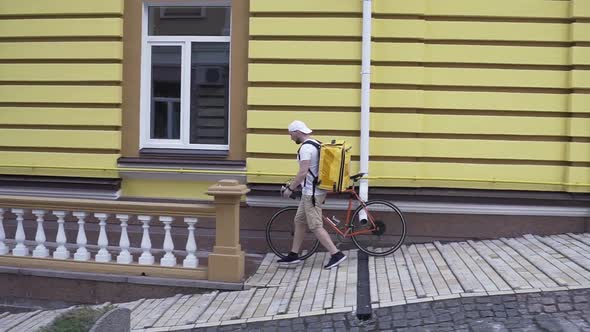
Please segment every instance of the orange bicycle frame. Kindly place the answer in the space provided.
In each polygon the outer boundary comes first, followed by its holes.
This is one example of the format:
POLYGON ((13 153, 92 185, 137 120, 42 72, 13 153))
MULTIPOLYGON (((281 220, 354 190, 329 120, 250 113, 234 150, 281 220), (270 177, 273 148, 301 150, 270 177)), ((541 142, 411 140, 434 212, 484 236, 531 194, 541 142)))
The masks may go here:
POLYGON ((371 227, 366 228, 362 230, 354 232, 350 232, 352 222, 353 200, 359 202, 362 206, 366 208, 366 205, 362 199, 358 195, 354 189, 348 189, 343 193, 349 193, 348 205, 344 229, 340 230, 329 218, 322 214, 322 218, 323 222, 329 224, 335 232, 339 233, 342 237, 349 237, 369 233, 373 232, 376 228, 375 224, 372 217, 367 210, 367 218, 371 224, 371 227))

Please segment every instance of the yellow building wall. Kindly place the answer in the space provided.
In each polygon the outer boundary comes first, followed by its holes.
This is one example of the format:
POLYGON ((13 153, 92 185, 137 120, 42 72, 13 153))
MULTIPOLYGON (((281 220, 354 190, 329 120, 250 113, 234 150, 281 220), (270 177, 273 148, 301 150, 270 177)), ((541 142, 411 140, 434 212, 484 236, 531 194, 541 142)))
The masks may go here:
MULTIPOLYGON (((482 0, 373 0, 372 28, 370 186, 435 187, 590 192, 590 2, 586 0, 555 1, 545 0, 503 0, 491 2, 482 0)), ((345 139, 353 145, 353 169, 358 171, 360 124, 360 87, 362 0, 294 1, 250 0, 250 18, 247 161, 250 182, 283 182, 296 172, 295 152, 297 148, 290 140, 286 130, 290 121, 297 119, 307 122, 320 140, 345 139)))
POLYGON ((209 187, 215 184, 215 181, 198 181, 162 179, 125 179, 122 183, 121 192, 124 197, 161 198, 168 198, 194 200, 212 200, 212 197, 206 194, 209 187))
POLYGON ((56 0, 48 1, 26 0, 0 0, 0 166, 0 174, 9 174, 99 177, 119 177, 115 171, 83 170, 87 168, 114 168, 121 148, 121 112, 122 94, 121 90, 123 47, 123 1, 119 0, 56 0))

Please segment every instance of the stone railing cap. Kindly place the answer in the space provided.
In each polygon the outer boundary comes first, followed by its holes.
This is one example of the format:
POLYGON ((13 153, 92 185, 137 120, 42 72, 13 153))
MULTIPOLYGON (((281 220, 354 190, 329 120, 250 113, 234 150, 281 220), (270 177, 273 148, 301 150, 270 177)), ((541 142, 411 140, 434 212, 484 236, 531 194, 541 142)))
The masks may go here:
POLYGON ((220 180, 215 184, 209 187, 206 194, 211 195, 243 195, 249 192, 251 190, 245 185, 240 183, 236 180, 220 180))

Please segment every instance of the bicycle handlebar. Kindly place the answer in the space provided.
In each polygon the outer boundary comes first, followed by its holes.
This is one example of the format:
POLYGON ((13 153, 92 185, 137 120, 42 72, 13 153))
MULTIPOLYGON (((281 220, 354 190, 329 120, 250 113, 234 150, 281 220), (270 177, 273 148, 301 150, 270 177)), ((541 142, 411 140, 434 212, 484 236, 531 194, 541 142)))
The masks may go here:
POLYGON ((355 182, 361 178, 366 174, 364 173, 360 173, 350 176, 350 179, 355 182))

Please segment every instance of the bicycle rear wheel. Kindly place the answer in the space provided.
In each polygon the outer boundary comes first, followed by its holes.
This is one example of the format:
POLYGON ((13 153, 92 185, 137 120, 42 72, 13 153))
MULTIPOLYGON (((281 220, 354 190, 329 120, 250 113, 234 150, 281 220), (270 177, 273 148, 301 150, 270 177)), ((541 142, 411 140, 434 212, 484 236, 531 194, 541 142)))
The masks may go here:
POLYGON ((377 200, 366 202, 366 207, 361 205, 355 211, 352 217, 352 232, 357 234, 352 236, 352 240, 359 249, 369 255, 376 256, 385 256, 394 252, 402 245, 407 233, 406 223, 400 210, 390 202, 377 200), (359 220, 359 215, 362 210, 366 211, 368 220, 359 220))
MULTIPOLYGON (((271 250, 279 257, 284 258, 291 251, 294 234, 294 219, 297 209, 296 207, 286 207, 274 214, 267 224, 266 229, 266 240, 271 250)), ((319 243, 314 234, 306 228, 300 253, 299 254, 301 259, 305 259, 312 255, 317 250, 319 243)))

